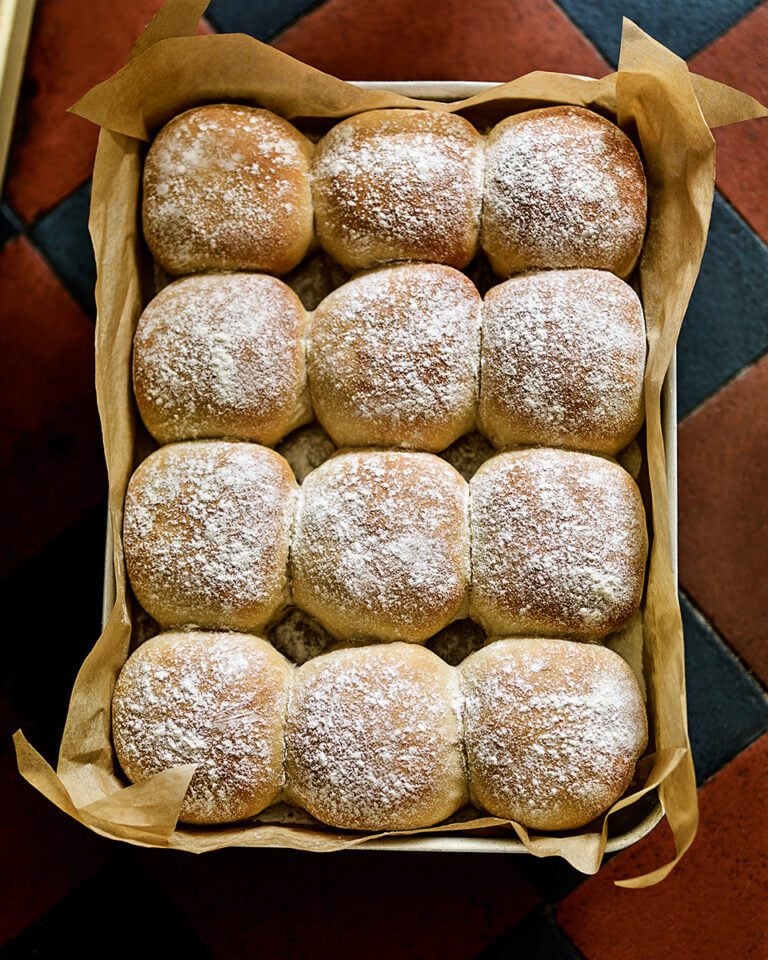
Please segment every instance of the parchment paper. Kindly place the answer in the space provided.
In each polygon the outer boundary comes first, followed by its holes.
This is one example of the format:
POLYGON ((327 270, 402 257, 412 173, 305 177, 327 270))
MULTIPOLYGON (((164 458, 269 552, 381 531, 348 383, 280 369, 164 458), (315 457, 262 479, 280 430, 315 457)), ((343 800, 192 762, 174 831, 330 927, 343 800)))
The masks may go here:
POLYGON ((641 788, 615 805, 598 824, 565 836, 534 835, 519 825, 489 817, 409 833, 463 833, 506 825, 535 856, 559 855, 586 874, 597 871, 605 848, 609 818, 656 788, 675 840, 676 858, 648 875, 620 882, 626 886, 643 887, 663 879, 693 841, 697 822, 696 788, 686 724, 682 629, 673 569, 661 415, 661 389, 704 250, 714 190, 715 146, 709 127, 765 115, 768 111, 747 95, 689 73, 685 63, 625 19, 618 73, 597 80, 537 71, 458 103, 418 101, 383 92, 364 91, 300 63, 274 49, 242 35, 193 36, 206 1, 173 0, 160 11, 139 40, 126 67, 84 96, 72 110, 102 127, 94 170, 90 224, 97 262, 96 385, 108 469, 117 599, 103 634, 81 668, 73 690, 56 773, 18 731, 15 738, 20 773, 59 808, 100 834, 135 843, 201 852, 231 845, 326 851, 344 849, 385 835, 362 835, 304 825, 251 824, 205 830, 177 825, 177 816, 194 766, 171 769, 140 785, 126 786, 116 771, 110 735, 110 703, 115 680, 129 650, 131 620, 121 542, 123 498, 129 476, 141 455, 136 449, 136 416, 130 382, 131 342, 137 319, 152 293, 152 261, 142 241, 139 219, 140 178, 145 143, 164 122, 188 107, 208 102, 241 101, 261 105, 319 131, 335 119, 370 109, 396 106, 460 112, 482 128, 511 113, 557 102, 584 105, 616 119, 641 147, 649 182, 650 205, 648 234, 637 277, 647 319, 649 350, 645 386, 647 460, 651 493, 649 520, 653 532, 643 616, 646 681, 653 752, 637 767, 641 788))

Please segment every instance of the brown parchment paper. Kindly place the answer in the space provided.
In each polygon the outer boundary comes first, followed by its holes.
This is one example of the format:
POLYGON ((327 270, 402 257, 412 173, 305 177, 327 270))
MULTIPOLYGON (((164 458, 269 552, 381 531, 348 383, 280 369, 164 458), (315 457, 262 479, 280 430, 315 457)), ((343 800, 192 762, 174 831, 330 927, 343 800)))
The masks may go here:
POLYGON ((653 753, 638 766, 639 790, 617 802, 598 825, 567 836, 534 835, 518 824, 488 817, 408 833, 462 833, 507 826, 534 856, 560 855, 582 872, 594 873, 602 862, 610 818, 656 788, 675 841, 676 858, 651 873, 620 883, 639 888, 662 880, 691 844, 697 825, 697 796, 686 723, 682 628, 673 568, 661 412, 661 389, 704 250, 714 188, 715 146, 709 127, 765 115, 768 111, 747 95, 688 72, 685 63, 625 19, 618 72, 598 80, 537 71, 457 103, 421 101, 386 92, 362 90, 302 64, 280 52, 243 35, 194 36, 205 0, 171 0, 156 16, 137 43, 126 67, 92 90, 72 109, 102 127, 94 170, 90 224, 97 264, 96 386, 108 471, 117 599, 104 631, 76 678, 55 772, 18 731, 15 740, 20 774, 63 811, 100 834, 138 844, 202 852, 231 845, 333 851, 365 843, 387 834, 364 835, 297 824, 256 823, 206 830, 177 826, 177 818, 194 766, 170 769, 139 785, 126 786, 117 773, 111 742, 110 705, 115 679, 128 653, 132 628, 121 542, 124 489, 137 460, 136 423, 130 380, 131 341, 138 316, 152 294, 152 263, 141 237, 138 212, 144 144, 169 118, 195 104, 233 100, 254 103, 321 130, 333 120, 364 110, 396 106, 460 112, 482 127, 514 112, 555 103, 579 104, 613 117, 641 146, 649 181, 649 228, 637 278, 646 313, 649 349, 645 386, 647 460, 651 494, 649 520, 653 533, 643 617, 645 665, 653 753))

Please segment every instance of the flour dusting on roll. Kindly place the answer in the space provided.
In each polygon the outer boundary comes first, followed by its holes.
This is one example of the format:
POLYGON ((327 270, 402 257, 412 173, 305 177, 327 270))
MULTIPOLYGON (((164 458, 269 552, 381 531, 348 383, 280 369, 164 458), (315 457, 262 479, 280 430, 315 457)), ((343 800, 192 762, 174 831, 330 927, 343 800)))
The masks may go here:
POLYGON ((469 535, 467 484, 449 464, 431 454, 393 451, 357 451, 338 454, 309 475, 303 482, 291 555, 293 602, 319 621, 335 637, 346 640, 390 641, 399 640, 421 643, 455 619, 467 614, 469 586, 469 535))
POLYGON ((296 483, 288 463, 272 450, 255 444, 216 441, 200 441, 163 446, 144 461, 132 476, 126 493, 123 534, 127 574, 138 601, 164 628, 192 625, 213 629, 255 630, 274 620, 289 600, 287 569, 290 534, 296 505, 296 483))
POLYGON ((642 696, 632 671, 618 655, 602 647, 545 639, 500 639, 469 656, 459 668, 464 696, 465 745, 472 802, 493 814, 539 830, 565 830, 580 827, 606 811, 627 789, 647 742, 647 723, 642 696))
POLYGON ((313 315, 308 346, 308 375, 313 405, 318 418, 338 446, 395 446, 436 452, 445 448, 473 426, 477 404, 481 298, 470 281, 460 272, 439 264, 411 264, 379 268, 354 279, 324 299, 313 315))
POLYGON ((313 236, 313 214, 309 173, 312 144, 288 122, 270 111, 234 104, 215 104, 193 108, 175 117, 159 131, 148 152, 143 172, 143 234, 155 259, 172 276, 212 270, 262 270, 280 275, 290 270, 305 256, 313 236))
POLYGON ((472 531, 472 579, 471 614, 491 636, 534 635, 590 640, 601 639, 627 621, 641 603, 648 541, 643 504, 637 486, 623 469, 609 460, 583 453, 539 448, 501 454, 487 461, 470 481, 470 512, 472 531))
POLYGON ((119 763, 128 778, 138 784, 168 768, 197 763, 179 817, 187 823, 214 824, 240 820, 255 815, 277 800, 284 784, 283 729, 292 669, 288 662, 262 639, 235 633, 163 633, 140 646, 124 665, 117 682, 112 703, 113 735, 119 763))
POLYGON ((530 269, 589 267, 608 270, 624 278, 632 271, 640 253, 646 226, 647 192, 643 166, 634 144, 619 127, 594 112, 573 106, 556 106, 517 114, 502 120, 488 135, 481 243, 497 274, 504 277, 530 269))
POLYGON ((134 339, 133 378, 135 396, 145 426, 160 443, 201 438, 223 437, 249 440, 271 445, 312 417, 306 380, 304 340, 307 315, 295 294, 277 278, 259 274, 212 274, 183 278, 163 289, 149 304, 140 317, 134 339))
POLYGON ((460 697, 457 672, 424 648, 399 643, 336 651, 314 659, 298 669, 291 694, 286 729, 286 797, 325 823, 341 828, 361 830, 404 830, 428 826, 446 819, 466 801, 466 784, 461 746, 460 697))
POLYGON ((417 110, 388 109, 361 113, 336 124, 319 143, 313 165, 313 191, 318 239, 325 250, 348 270, 362 269, 397 260, 419 260, 464 267, 477 252, 483 187, 483 141, 477 131, 464 119, 454 114, 417 110))
POLYGON ((641 304, 633 289, 610 272, 593 270, 551 271, 530 273, 499 284, 486 295, 483 307, 481 393, 478 419, 480 429, 500 448, 518 445, 561 446, 612 455, 626 446, 638 432, 643 418, 642 395, 646 348, 644 319, 641 304))

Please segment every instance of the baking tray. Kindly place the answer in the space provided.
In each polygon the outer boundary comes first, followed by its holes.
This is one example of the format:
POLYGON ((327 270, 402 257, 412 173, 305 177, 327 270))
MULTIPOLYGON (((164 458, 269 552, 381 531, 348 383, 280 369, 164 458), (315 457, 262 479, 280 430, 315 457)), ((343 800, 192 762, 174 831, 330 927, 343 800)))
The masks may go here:
MULTIPOLYGON (((421 836, 386 837, 353 846, 351 850, 364 851, 368 850, 409 852, 490 853, 524 854, 529 852, 516 837, 434 834, 421 836)), ((666 474, 669 493, 669 511, 674 575, 676 583, 678 576, 677 514, 677 434, 676 351, 665 378, 662 391, 662 425, 666 462, 666 474)), ((487 90, 497 84, 481 82, 437 81, 353 82, 358 86, 402 94, 411 98, 447 101, 464 99, 487 90)), ((605 852, 612 853, 630 846, 652 831, 664 815, 657 795, 654 790, 652 804, 640 821, 631 827, 608 838, 605 852)), ((113 561, 113 543, 111 519, 108 515, 105 551, 105 570, 102 609, 102 629, 105 625, 115 603, 115 583, 113 561)))

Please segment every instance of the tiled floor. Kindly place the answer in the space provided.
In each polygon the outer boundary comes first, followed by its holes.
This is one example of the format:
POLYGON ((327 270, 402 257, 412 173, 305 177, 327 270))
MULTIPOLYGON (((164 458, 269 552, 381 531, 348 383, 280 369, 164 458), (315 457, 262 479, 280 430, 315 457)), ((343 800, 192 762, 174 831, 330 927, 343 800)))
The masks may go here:
MULTIPOLYGON (((39 0, 0 217, 0 380, 5 542, 2 556, 5 670, 0 695, 0 824, 0 919, 1 957, 59 957, 73 949, 85 957, 119 951, 117 909, 131 919, 130 943, 144 946, 143 932, 157 919, 156 950, 193 957, 349 957, 626 958, 768 958, 766 770, 768 766, 768 631, 764 617, 768 602, 768 296, 768 123, 755 122, 719 131, 718 192, 709 247, 680 343, 680 544, 690 723, 700 789, 702 828, 692 851, 663 885, 640 893, 617 889, 611 880, 657 866, 670 844, 663 827, 587 881, 562 863, 519 858, 348 854, 320 859, 277 851, 229 851, 199 859, 119 847, 72 825, 16 777, 7 734, 19 724, 53 759, 73 676, 98 632, 105 484, 93 390, 93 268, 86 228, 89 181, 96 131, 63 109, 124 60, 136 35, 160 0, 39 0)), ((599 76, 615 63, 621 13, 627 15, 685 57, 701 72, 768 100, 768 5, 746 0, 684 2, 548 0, 325 0, 212 0, 208 28, 252 33, 317 66, 347 78, 507 79, 538 67, 599 76)))

